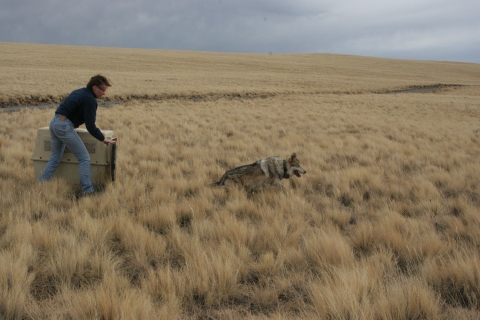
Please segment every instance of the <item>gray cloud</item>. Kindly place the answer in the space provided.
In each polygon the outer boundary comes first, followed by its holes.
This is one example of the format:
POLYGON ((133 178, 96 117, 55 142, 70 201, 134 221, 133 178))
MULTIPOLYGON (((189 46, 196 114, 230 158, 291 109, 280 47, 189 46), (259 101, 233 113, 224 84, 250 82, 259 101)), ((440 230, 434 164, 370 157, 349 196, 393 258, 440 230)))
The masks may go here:
POLYGON ((242 0, 182 0, 161 2, 153 0, 107 0, 103 1, 83 0, 4 0, 0 8, 0 41, 138 48, 258 53, 335 53, 406 59, 415 59, 459 61, 480 63, 480 21, 477 17, 480 7, 479 0, 465 0, 461 2, 450 0, 408 0, 389 2, 381 0, 324 0, 242 0))

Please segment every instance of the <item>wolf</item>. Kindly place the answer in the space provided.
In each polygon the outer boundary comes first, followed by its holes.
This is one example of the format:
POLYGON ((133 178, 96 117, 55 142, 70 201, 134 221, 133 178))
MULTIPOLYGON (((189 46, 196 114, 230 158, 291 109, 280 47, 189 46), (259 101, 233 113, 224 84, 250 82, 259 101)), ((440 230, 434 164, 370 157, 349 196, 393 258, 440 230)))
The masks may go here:
POLYGON ((226 171, 219 181, 213 183, 212 185, 229 187, 235 185, 241 186, 249 193, 266 186, 273 186, 282 190, 286 189, 284 185, 279 182, 283 179, 288 179, 294 175, 300 178, 302 174, 306 174, 306 172, 301 166, 295 152, 284 159, 278 156, 271 157, 266 159, 259 160, 251 164, 240 166, 226 171))

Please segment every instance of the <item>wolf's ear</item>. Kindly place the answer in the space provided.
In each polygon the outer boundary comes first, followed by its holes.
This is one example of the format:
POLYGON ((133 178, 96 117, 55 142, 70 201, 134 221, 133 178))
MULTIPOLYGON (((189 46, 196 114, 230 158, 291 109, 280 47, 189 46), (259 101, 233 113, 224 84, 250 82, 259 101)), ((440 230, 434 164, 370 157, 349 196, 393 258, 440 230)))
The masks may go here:
POLYGON ((295 161, 296 157, 296 153, 292 153, 290 157, 290 161, 293 161, 291 162, 295 161))

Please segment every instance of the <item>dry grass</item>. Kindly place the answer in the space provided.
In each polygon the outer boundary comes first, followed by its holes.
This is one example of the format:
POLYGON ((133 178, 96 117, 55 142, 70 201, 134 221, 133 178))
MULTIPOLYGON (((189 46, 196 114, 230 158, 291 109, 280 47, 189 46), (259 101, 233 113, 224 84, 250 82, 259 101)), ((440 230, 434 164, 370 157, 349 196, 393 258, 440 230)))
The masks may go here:
POLYGON ((42 185, 34 181, 31 157, 37 128, 49 124, 54 109, 28 109, 0 114, 0 318, 15 319, 477 319, 480 315, 480 197, 479 166, 480 66, 476 64, 392 60, 332 55, 247 55, 31 45, 0 43, 0 100, 3 106, 35 102, 57 102, 71 90, 82 85, 94 73, 101 72, 113 79, 109 99, 124 103, 98 109, 98 126, 114 130, 119 142, 117 181, 93 197, 75 199, 76 188, 59 179, 42 185), (228 192, 207 186, 230 168, 273 155, 285 156, 295 151, 308 174, 285 182, 287 192, 264 191, 249 197, 239 189, 228 192), (377 94, 404 88, 441 84, 448 85, 433 93, 377 94))

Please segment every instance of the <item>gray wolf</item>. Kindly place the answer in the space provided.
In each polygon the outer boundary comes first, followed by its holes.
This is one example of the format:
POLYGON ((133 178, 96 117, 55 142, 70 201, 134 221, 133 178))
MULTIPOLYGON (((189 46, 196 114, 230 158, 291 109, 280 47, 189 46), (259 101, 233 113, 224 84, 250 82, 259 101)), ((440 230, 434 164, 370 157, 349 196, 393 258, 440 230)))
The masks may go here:
POLYGON ((245 165, 228 170, 225 173, 218 182, 215 182, 211 185, 229 187, 235 185, 243 187, 246 191, 250 193, 262 187, 269 186, 273 186, 282 190, 286 189, 284 185, 279 182, 283 179, 288 179, 294 175, 300 178, 302 174, 306 174, 306 172, 301 166, 295 152, 292 154, 284 159, 277 156, 259 160, 251 164, 245 165))

